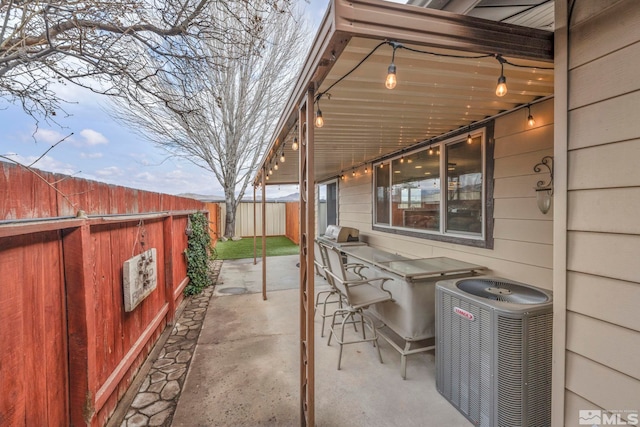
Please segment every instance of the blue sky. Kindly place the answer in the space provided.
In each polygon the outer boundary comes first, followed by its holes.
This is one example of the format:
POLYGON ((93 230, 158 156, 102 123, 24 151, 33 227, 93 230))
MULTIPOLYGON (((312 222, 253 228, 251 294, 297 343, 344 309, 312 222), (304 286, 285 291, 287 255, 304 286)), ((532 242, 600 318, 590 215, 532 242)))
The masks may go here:
MULTIPOLYGON (((71 103, 64 107, 69 116, 57 115, 58 125, 41 122, 36 134, 35 121, 15 105, 0 111, 0 154, 8 156, 24 164, 30 164, 53 144, 68 135, 74 133, 34 165, 38 169, 140 189, 173 194, 185 193, 212 194, 220 195, 224 192, 213 174, 194 165, 186 160, 168 157, 163 151, 112 119, 106 111, 107 103, 103 97, 72 85, 58 86, 58 92, 71 103)), ((303 8, 315 31, 326 10, 328 0, 297 0, 303 8)), ((269 186, 268 197, 277 197, 297 191, 296 186, 269 186)))

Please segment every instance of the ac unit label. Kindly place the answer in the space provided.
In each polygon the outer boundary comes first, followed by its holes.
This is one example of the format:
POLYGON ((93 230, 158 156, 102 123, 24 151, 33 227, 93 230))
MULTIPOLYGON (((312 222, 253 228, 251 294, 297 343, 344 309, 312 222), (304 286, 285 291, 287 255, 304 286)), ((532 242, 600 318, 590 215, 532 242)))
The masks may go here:
POLYGON ((475 320, 475 316, 471 313, 459 307, 455 307, 454 306, 453 311, 460 316, 470 321, 474 321, 475 320))

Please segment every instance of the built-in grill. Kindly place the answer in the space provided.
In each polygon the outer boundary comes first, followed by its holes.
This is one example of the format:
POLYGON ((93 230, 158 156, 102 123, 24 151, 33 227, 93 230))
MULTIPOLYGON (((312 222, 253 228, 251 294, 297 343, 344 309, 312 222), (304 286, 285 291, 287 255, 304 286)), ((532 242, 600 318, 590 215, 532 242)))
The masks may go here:
POLYGON ((319 241, 326 244, 338 247, 347 246, 351 246, 366 245, 366 243, 360 241, 359 236, 359 230, 351 227, 345 227, 334 225, 329 225, 324 234, 318 238, 319 241))

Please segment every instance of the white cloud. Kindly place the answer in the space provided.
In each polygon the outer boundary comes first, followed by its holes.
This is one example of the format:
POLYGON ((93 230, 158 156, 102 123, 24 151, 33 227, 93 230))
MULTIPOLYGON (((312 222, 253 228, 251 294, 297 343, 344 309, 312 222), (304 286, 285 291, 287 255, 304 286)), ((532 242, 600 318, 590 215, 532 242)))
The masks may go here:
POLYGON ((111 166, 109 167, 103 168, 95 171, 95 174, 99 176, 104 178, 109 177, 115 177, 122 176, 124 175, 124 171, 120 168, 116 166, 111 166))
POLYGON ((79 134, 85 139, 86 145, 93 146, 101 144, 108 144, 108 139, 101 133, 91 129, 83 129, 79 134))
MULTIPOLYGON (((54 158, 47 155, 38 160, 32 167, 40 170, 68 175, 72 175, 79 172, 73 165, 59 161, 54 158)), ((30 156, 12 155, 10 156, 6 156, 24 165, 31 165, 39 156, 30 156)))
POLYGON ((63 139, 68 135, 64 135, 57 131, 49 129, 38 128, 34 136, 36 141, 51 144, 55 144, 63 139))
POLYGON ((103 158, 103 153, 99 152, 95 153, 85 153, 84 152, 80 153, 80 158, 93 159, 103 158))

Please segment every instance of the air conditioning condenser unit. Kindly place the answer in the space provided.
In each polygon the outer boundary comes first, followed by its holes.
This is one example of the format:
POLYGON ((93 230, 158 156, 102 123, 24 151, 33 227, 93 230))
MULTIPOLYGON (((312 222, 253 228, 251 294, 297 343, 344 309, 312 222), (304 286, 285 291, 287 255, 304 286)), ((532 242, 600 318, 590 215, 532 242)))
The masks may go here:
POLYGON ((477 277, 440 281, 436 285, 436 385, 439 392, 475 425, 483 427, 538 427, 551 425, 552 303, 552 295, 550 291, 496 277, 477 277))

